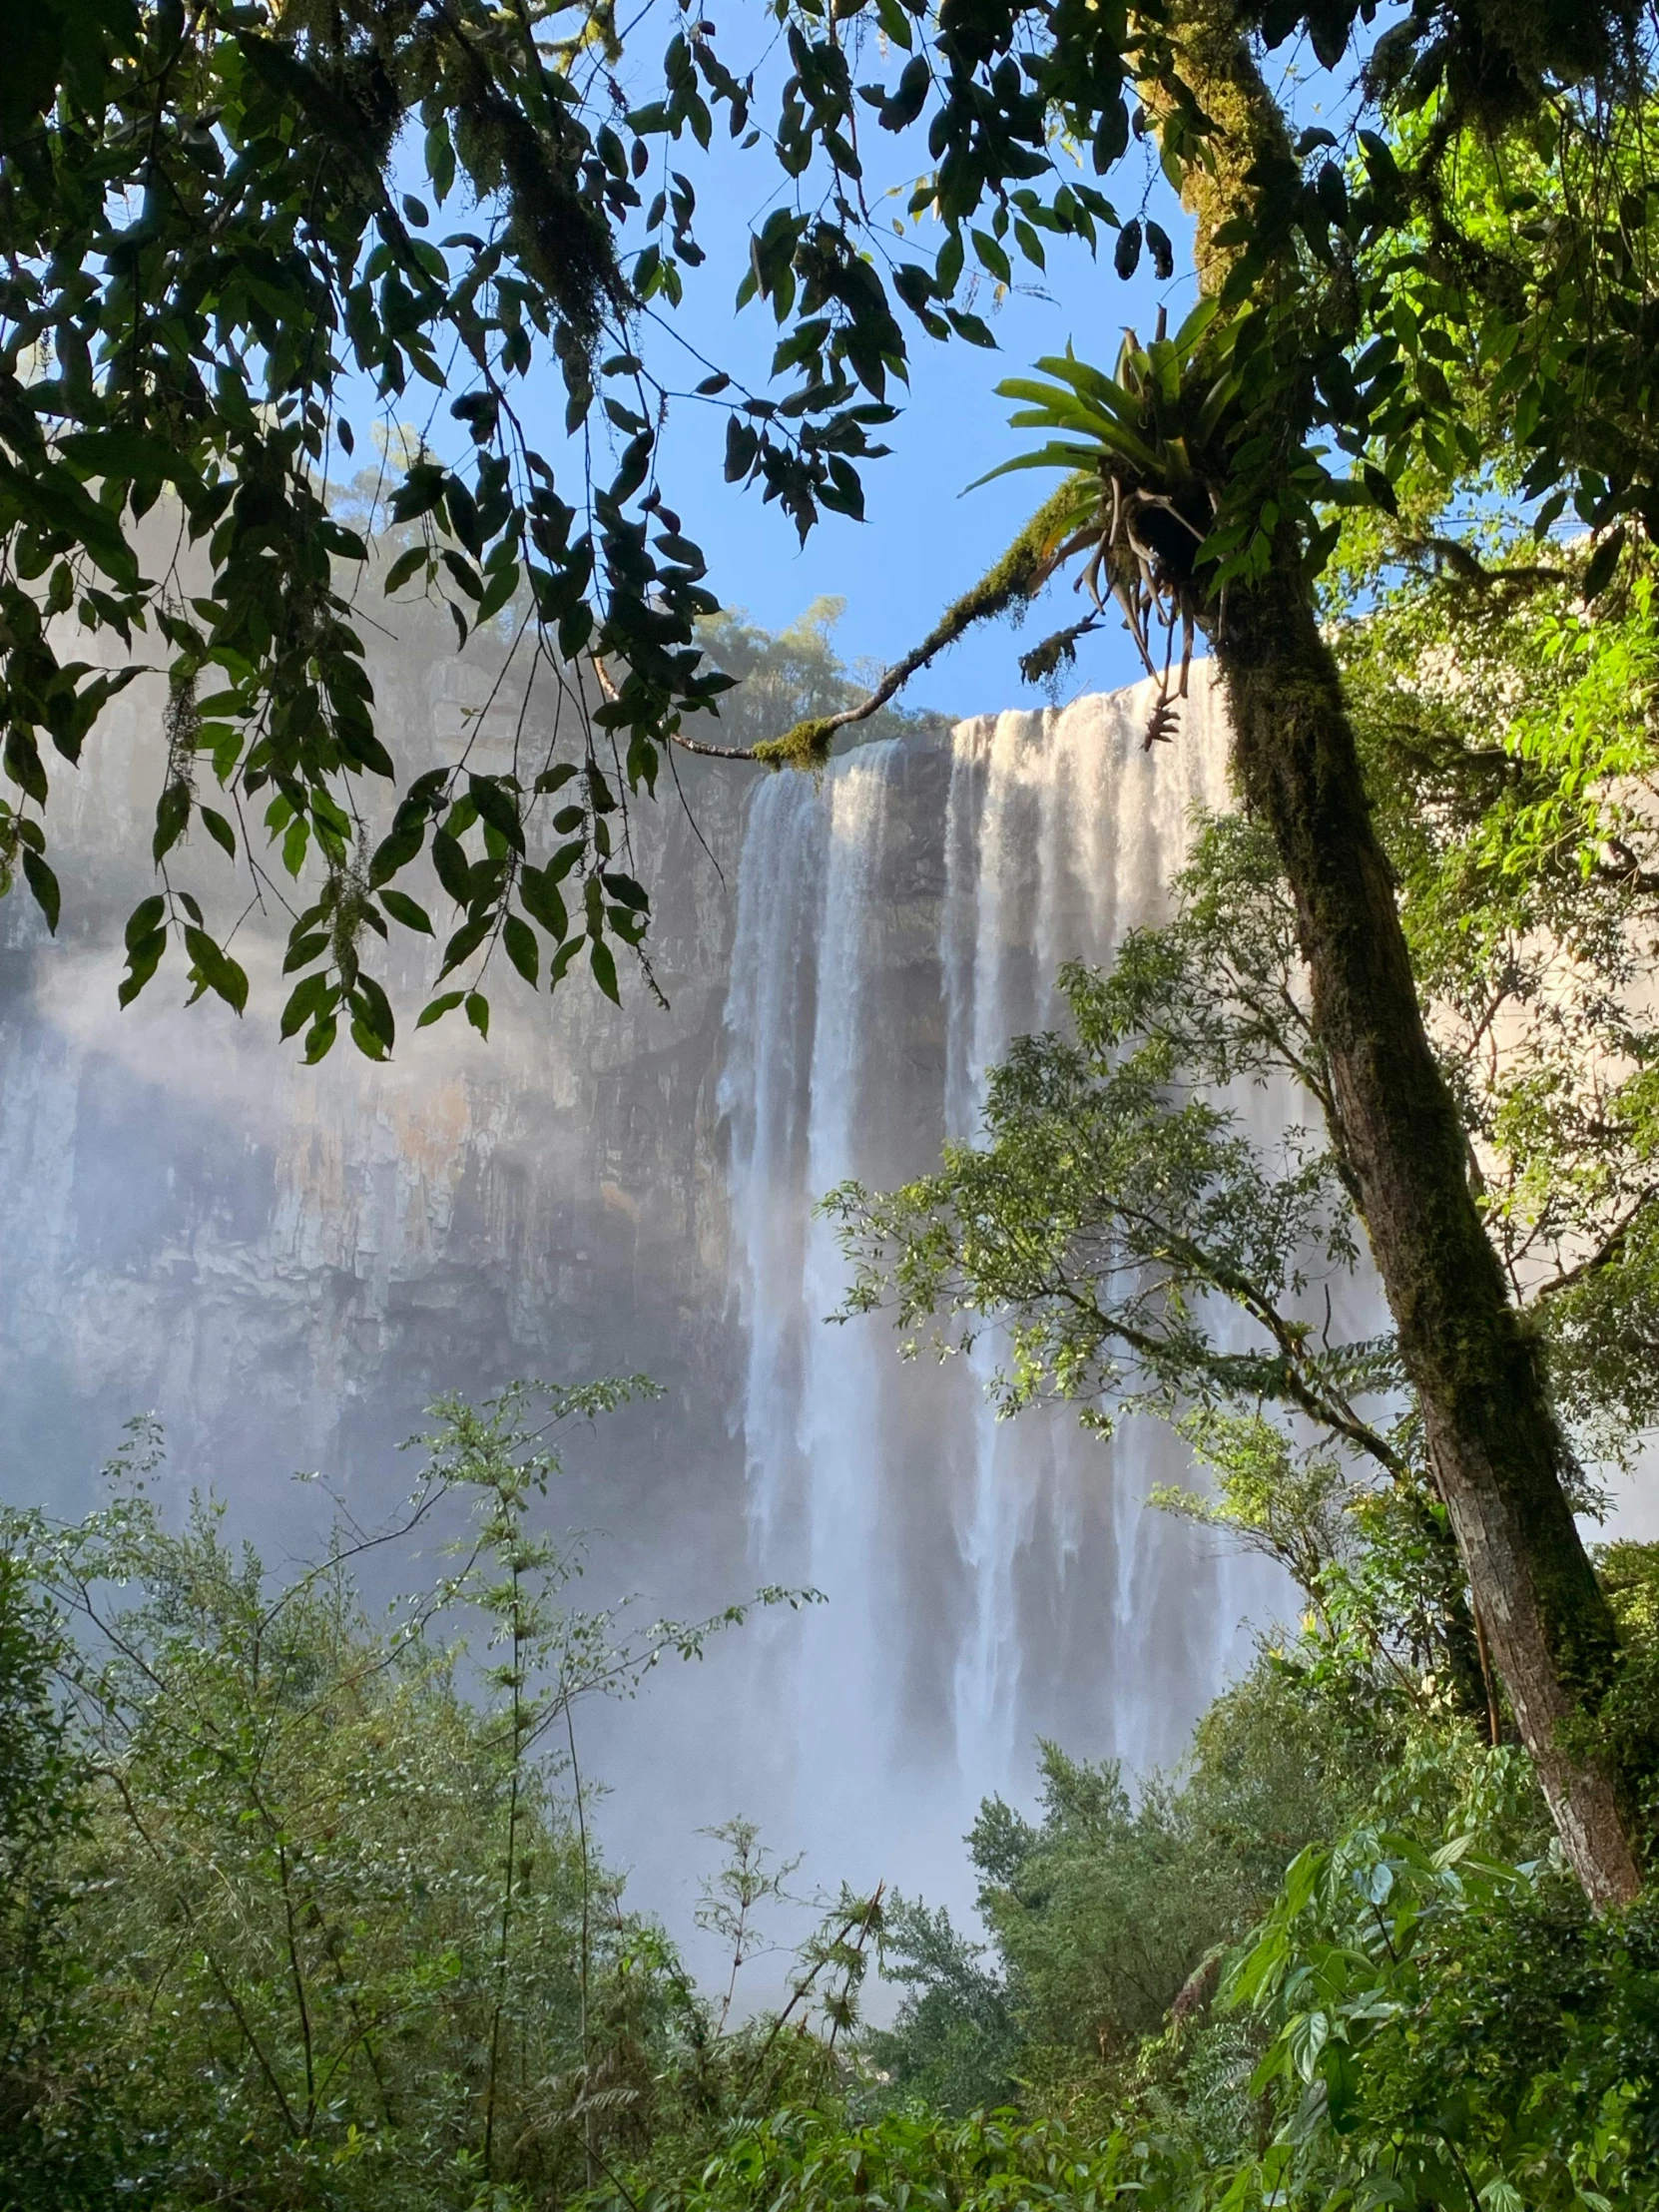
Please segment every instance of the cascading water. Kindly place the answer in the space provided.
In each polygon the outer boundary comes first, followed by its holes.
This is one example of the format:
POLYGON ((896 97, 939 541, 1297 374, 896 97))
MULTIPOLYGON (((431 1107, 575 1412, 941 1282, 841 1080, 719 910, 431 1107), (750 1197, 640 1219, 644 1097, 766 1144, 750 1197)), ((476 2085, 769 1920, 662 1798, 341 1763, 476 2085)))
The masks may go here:
MULTIPOLYGON (((1132 1420, 1105 1443, 1053 1407, 998 1422, 985 1394, 998 1347, 983 1336, 965 1361, 903 1368, 879 1316, 826 1327, 845 1290, 846 1265, 813 1202, 846 1177, 886 1185, 932 1166, 943 1136, 973 1136, 989 1070, 1014 1035, 1056 1025, 1062 962, 1106 960, 1129 927, 1163 918, 1194 809, 1226 804, 1226 750, 1219 700, 1200 668, 1176 744, 1144 749, 1145 692, 1085 699, 1060 712, 1003 714, 958 725, 946 750, 887 740, 837 758, 821 780, 775 777, 755 795, 744 844, 721 1101, 730 1119, 735 1289, 748 1347, 743 1422, 754 1558, 767 1578, 815 1584, 830 1601, 792 1635, 765 1636, 759 1711, 769 1742, 794 1746, 775 1820, 848 1873, 938 1887, 980 1796, 1028 1791, 1038 1736, 1140 1771, 1178 1756, 1193 1720, 1243 1653, 1244 1621, 1284 1595, 1262 1569, 1144 1502, 1150 1485, 1190 1474, 1184 1446, 1162 1425, 1132 1420)), ((1282 1124, 1296 1116, 1289 1092, 1259 1103, 1282 1124)))

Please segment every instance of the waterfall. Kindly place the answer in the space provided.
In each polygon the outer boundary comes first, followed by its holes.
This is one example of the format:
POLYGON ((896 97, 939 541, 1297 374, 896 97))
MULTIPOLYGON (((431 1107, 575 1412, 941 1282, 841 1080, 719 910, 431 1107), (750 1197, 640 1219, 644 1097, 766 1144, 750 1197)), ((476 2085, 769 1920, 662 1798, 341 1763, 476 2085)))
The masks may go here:
MULTIPOLYGON (((1148 1484, 1185 1471, 1165 1430, 1131 1422, 1107 1447, 1059 1411, 994 1422, 981 1388, 996 1352, 904 1366, 882 1318, 826 1327, 845 1288, 840 1252, 813 1202, 848 1175, 881 1189, 933 1167, 946 1135, 972 1135, 986 1074, 1013 1035, 1052 1023, 1061 960, 1106 957, 1128 924, 1161 914, 1193 802, 1224 802, 1224 733, 1199 671, 1176 743, 1142 750, 1145 692, 855 749, 816 779, 684 764, 693 811, 641 810, 638 872, 654 886, 653 959, 668 1006, 634 989, 617 1008, 574 980, 554 998, 500 990, 487 1044, 456 1022, 404 1031, 388 1064, 338 1052, 309 1069, 272 1021, 183 1005, 172 970, 128 1012, 116 1007, 125 908, 145 891, 158 691, 137 685, 111 706, 55 845, 67 925, 56 939, 19 895, 0 907, 0 1497, 83 1512, 127 1415, 153 1408, 170 1436, 166 1500, 212 1485, 272 1560, 305 1555, 338 1488, 366 1526, 392 1508, 409 1470, 397 1447, 440 1390, 483 1397, 513 1377, 649 1372, 667 1393, 571 1441, 571 1470, 546 1508, 549 1532, 588 1531, 598 1586, 680 1619, 703 1617, 762 1581, 822 1588, 828 1605, 765 1611, 695 1669, 659 1669, 648 1698, 588 1715, 583 1762, 606 1782, 605 1838, 644 1904, 691 1924, 702 1826, 748 1814, 781 1852, 811 1847, 811 1880, 888 1878, 953 1904, 972 1898, 959 1839, 987 1790, 1028 1798, 1037 1735, 1138 1770, 1178 1757, 1194 1718, 1244 1650, 1239 1623, 1282 1609, 1284 1595, 1193 1528, 1141 1509, 1148 1484)), ((390 609, 375 690, 424 769, 485 712, 497 675, 390 609)), ((282 927, 275 911, 239 935, 269 1017, 282 927)), ((430 987, 418 947, 393 941, 388 984, 403 1007, 430 987)), ((514 715, 473 733, 481 766, 510 766, 514 715)), ((1247 1103, 1266 1139, 1296 1108, 1269 1089, 1247 1103)), ((234 888, 205 848, 203 894, 234 888)))
MULTIPOLYGON (((1212 1536, 1144 1506, 1149 1487, 1190 1474, 1185 1448, 1163 1425, 1136 1419, 1102 1442, 1057 1407, 998 1422, 984 1392, 999 1352, 988 1332, 965 1361, 903 1367, 882 1316, 829 1325, 845 1291, 846 1263, 813 1203, 846 1177, 883 1185, 929 1169, 945 1136, 973 1136, 989 1070, 1015 1035, 1057 1024, 1056 972, 1065 960, 1106 961, 1127 928, 1163 918, 1194 809, 1226 804, 1226 738, 1218 696, 1201 666, 1176 743, 1145 749, 1146 689, 962 723, 942 747, 885 740, 835 759, 821 779, 775 777, 754 797, 743 849, 721 1103, 729 1119, 734 1290, 747 1348, 742 1419, 754 1564, 770 1579, 812 1583, 830 1599, 792 1638, 764 1637, 760 1707, 771 1743, 795 1747, 782 1808, 786 1830, 846 1871, 938 1885, 983 1794, 1028 1793, 1038 1735, 1141 1772, 1179 1756, 1193 1721, 1247 1650, 1246 1620, 1280 1594, 1260 1567, 1228 1557, 1212 1536)), ((1288 1095, 1260 1110, 1293 1119, 1288 1095)))

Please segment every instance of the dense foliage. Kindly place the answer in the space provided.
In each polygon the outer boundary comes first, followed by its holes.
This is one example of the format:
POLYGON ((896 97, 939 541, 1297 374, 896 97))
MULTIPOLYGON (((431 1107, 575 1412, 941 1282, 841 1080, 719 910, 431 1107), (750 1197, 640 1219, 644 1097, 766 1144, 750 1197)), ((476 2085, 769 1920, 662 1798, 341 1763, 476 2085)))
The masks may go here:
MULTIPOLYGON (((988 1800, 970 1836, 984 1939, 916 1901, 841 1898, 803 1948, 782 2011, 748 2011, 739 1978, 790 1879, 742 1821, 698 1918, 731 1948, 726 1987, 695 1990, 664 1932, 634 1914, 587 1838, 572 1716, 586 1693, 641 1681, 662 1653, 696 1650, 710 1629, 571 1611, 567 1569, 525 1517, 549 1461, 539 1412, 519 1393, 481 1412, 450 1402, 410 1510, 371 1550, 448 1528, 446 1569, 377 1622, 353 1593, 365 1543, 342 1533, 314 1570, 276 1581, 203 1500, 175 1531, 147 1488, 155 1440, 142 1430, 112 1471, 111 1503, 76 1528, 14 1520, 4 1606, 6 2011, 0 2201, 21 2206, 504 2207, 877 2203, 1259 2206, 1659 2204, 1659 1955, 1648 1906, 1597 1922, 1557 1860, 1530 1770, 1329 1606, 1273 1641, 1203 1721, 1184 1770, 1129 1796, 1117 1772, 1047 1748, 1036 1817, 988 1800), (859 1986, 875 1964, 904 1992, 890 2027, 860 2025, 859 1986)), ((1625 1544, 1605 1564, 1636 1647, 1656 1640, 1652 1555, 1625 1544)), ((1365 1519, 1350 1564, 1375 1593, 1402 1578, 1389 1525, 1365 1519)), ((598 1408, 610 1393, 568 1392, 553 1414, 598 1408)))
MULTIPOLYGON (((661 1933, 629 1912, 590 1844, 573 1717, 585 1697, 635 1689, 665 1655, 693 1656, 744 1608, 702 1624, 640 1623, 567 1603, 575 1561, 532 1530, 529 1512, 555 1469, 548 1429, 619 1402, 634 1384, 439 1406, 426 1478, 398 1522, 370 1538, 343 1523, 318 1566, 283 1582, 224 1535, 224 1507, 199 1499, 175 1533, 146 1485, 159 1453, 146 1429, 114 1465, 111 1503, 72 1528, 13 1515, 4 1603, 6 1961, 0 2202, 30 2204, 459 2205, 506 2179, 544 2194, 591 2185, 608 2155, 686 2123, 738 2081, 812 2083, 817 2049, 720 2034, 661 1933), (409 1566, 415 1538, 447 1524, 449 1563, 378 1621, 361 1603, 353 1577, 378 1554, 409 1566)), ((804 1968, 797 2013, 850 2002, 868 1936, 846 1908, 804 1968)))
MULTIPOLYGON (((1592 589, 1657 512, 1649 422, 1652 161, 1643 123, 1652 45, 1644 9, 1412 5, 1377 40, 1378 0, 1234 10, 1270 52, 1300 33, 1330 72, 1366 61, 1339 121, 1242 158, 1202 82, 1203 7, 944 7, 782 0, 737 27, 677 11, 659 58, 651 9, 623 25, 609 6, 153 5, 147 0, 47 0, 18 23, 0 125, 0 633, 6 724, 0 885, 19 872, 56 925, 47 803, 113 695, 145 668, 166 679, 153 847, 160 883, 130 917, 128 995, 144 987, 176 937, 196 987, 244 1005, 249 981, 186 868, 192 825, 263 876, 268 843, 296 880, 285 1025, 319 1055, 343 1024, 365 1052, 390 1050, 396 1021, 371 962, 375 932, 433 926, 396 877, 426 847, 457 910, 430 1016, 468 1001, 496 949, 533 984, 584 958, 603 989, 644 930, 649 892, 626 869, 619 819, 670 745, 709 725, 727 679, 696 628, 715 607, 694 533, 659 471, 670 407, 725 412, 728 479, 778 501, 805 534, 823 507, 857 517, 916 333, 991 345, 984 307, 1072 245, 1173 274, 1160 185, 1215 174, 1236 203, 1214 239, 1226 270, 1180 339, 1128 346, 1120 380, 1054 361, 1058 382, 1013 387, 1063 439, 1048 457, 1079 474, 1002 581, 962 602, 967 621, 1033 589, 1062 550, 1092 549, 1096 601, 1117 599, 1139 638, 1262 573, 1282 522, 1317 572, 1338 539, 1332 500, 1426 530, 1445 497, 1499 459, 1552 520, 1569 500, 1603 537, 1592 589), (522 718, 510 770, 482 773, 468 755, 407 783, 363 667, 364 586, 440 596, 458 636, 498 628, 548 709, 522 718), (739 293, 780 327, 770 392, 676 344, 672 312, 702 266, 697 184, 716 126, 788 189, 757 229, 739 293), (374 511, 399 527, 375 543, 343 516, 356 422, 377 421, 384 451, 374 511), (563 404, 548 423, 537 381, 553 375, 563 404)), ((733 750, 811 759, 832 733, 812 711, 733 750)), ((1034 661, 1050 668, 1094 615, 1034 661)))
POLYGON ((1653 928, 1655 773, 1659 766, 1652 554, 1645 552, 1594 610, 1581 598, 1582 543, 1531 572, 1513 540, 1504 548, 1522 574, 1491 586, 1453 571, 1392 593, 1379 618, 1346 626, 1341 653, 1367 750, 1382 826, 1404 891, 1402 913, 1433 1030, 1477 1155, 1481 1212, 1516 1299, 1534 1313, 1548 1345, 1556 1399, 1579 1427, 1584 1454, 1617 1462, 1653 1419, 1655 1060, 1659 1045, 1648 986, 1653 928))
MULTIPOLYGON (((1580 597, 1581 549, 1503 585, 1452 572, 1399 580, 1338 643, 1431 1030, 1469 1131, 1482 1215, 1519 1304, 1536 1314, 1558 1402, 1578 1421, 1584 1457, 1619 1463, 1652 1419, 1655 1035, 1649 986, 1658 752, 1652 565, 1646 558, 1594 614, 1580 597)), ((1011 1316, 1006 1404, 1054 1389, 1104 1411, 1275 1400, 1385 1465, 1390 1445, 1356 1413, 1356 1400, 1399 1385, 1388 1342, 1308 1327, 1329 1284, 1341 1287, 1362 1250, 1326 1056, 1313 1025, 1294 907, 1263 828, 1229 815, 1199 825, 1191 859, 1172 885, 1173 921, 1131 933, 1109 971, 1067 970, 1068 1031, 1021 1040, 990 1082, 981 1142, 947 1147, 942 1172, 889 1199, 850 1189, 830 1201, 858 1265, 854 1306, 892 1299, 912 1342, 928 1317, 1011 1316), (1251 1129, 1252 1089, 1275 1075, 1295 1084, 1309 1121, 1262 1144, 1251 1129), (1223 1305, 1256 1328, 1228 1332, 1223 1305)))

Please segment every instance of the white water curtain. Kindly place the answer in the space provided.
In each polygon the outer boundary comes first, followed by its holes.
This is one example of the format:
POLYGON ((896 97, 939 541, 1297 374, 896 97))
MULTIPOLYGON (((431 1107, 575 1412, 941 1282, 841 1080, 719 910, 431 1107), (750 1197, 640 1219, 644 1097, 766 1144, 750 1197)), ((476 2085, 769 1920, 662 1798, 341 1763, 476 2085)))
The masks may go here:
MULTIPOLYGON (((1104 1443, 1057 1407, 998 1422, 984 1396, 998 1350, 989 1338, 944 1368, 901 1364, 885 1317, 827 1326, 845 1289, 846 1265, 813 1202, 849 1175, 879 1186, 929 1169, 943 1137, 975 1134, 987 1073, 1013 1037, 1062 1020, 1054 979, 1065 960, 1107 961, 1127 928, 1164 918, 1195 809, 1226 805, 1226 738, 1218 697, 1201 665, 1175 743, 1144 749, 1145 687, 1051 711, 982 718, 957 726, 946 750, 890 740, 836 759, 822 779, 778 776, 755 794, 744 845, 722 1099, 730 1124, 734 1287, 748 1350, 742 1419, 755 1566, 769 1578, 815 1584, 829 1605, 761 1637, 750 1724, 769 1741, 786 1831, 813 1843, 817 1863, 918 1883, 961 1856, 957 1839, 986 1792, 1028 1793, 1040 1734, 1139 1772, 1179 1757, 1193 1721, 1248 1651, 1247 1621, 1284 1595, 1260 1567, 1230 1557, 1216 1538, 1144 1505, 1150 1485, 1189 1474, 1185 1448, 1159 1423, 1133 1421, 1104 1443)), ((1296 1116, 1289 1087, 1257 1101, 1264 1128, 1296 1116)))

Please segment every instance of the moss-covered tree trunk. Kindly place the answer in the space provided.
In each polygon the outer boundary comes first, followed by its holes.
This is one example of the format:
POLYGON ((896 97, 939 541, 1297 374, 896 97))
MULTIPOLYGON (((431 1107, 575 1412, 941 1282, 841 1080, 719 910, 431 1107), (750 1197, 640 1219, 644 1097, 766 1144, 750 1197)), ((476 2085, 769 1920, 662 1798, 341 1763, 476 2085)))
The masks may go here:
POLYGON ((1640 1884, 1637 1863, 1614 1776, 1572 1743, 1607 1689, 1615 1659, 1614 1625, 1581 1543, 1560 1478, 1563 1444, 1521 1317, 1511 1303, 1469 1187, 1464 1130, 1425 1033, 1387 866, 1372 824, 1337 669, 1317 623, 1293 547, 1261 588, 1232 598, 1215 649, 1225 678, 1245 799, 1271 827, 1297 902, 1300 934, 1349 1154, 1360 1184, 1366 1226, 1420 1403, 1429 1459, 1461 1548, 1476 1602, 1523 1741, 1534 1757, 1562 1842, 1590 1899, 1599 1906, 1628 1900, 1640 1884))
MULTIPOLYGON (((1295 898, 1316 1011, 1370 1240, 1421 1407, 1431 1467, 1449 1511, 1492 1653, 1569 1859, 1597 1908, 1630 1900, 1641 1883, 1633 1831, 1617 1777, 1588 1744, 1617 1659, 1615 1629, 1575 1525, 1561 1480, 1565 1447, 1523 1320, 1510 1302, 1469 1185, 1464 1131, 1427 1039, 1389 872, 1373 825, 1338 670, 1323 637, 1296 546, 1283 531, 1269 576, 1249 589, 1234 588, 1210 633, 1228 693, 1242 793, 1272 830, 1295 898)), ((1233 0, 1172 0, 1181 71, 1210 121, 1209 162, 1189 186, 1202 280, 1219 285, 1230 258, 1214 244, 1218 228, 1251 206, 1251 169, 1264 149, 1289 146, 1284 122, 1239 34, 1233 0)))

